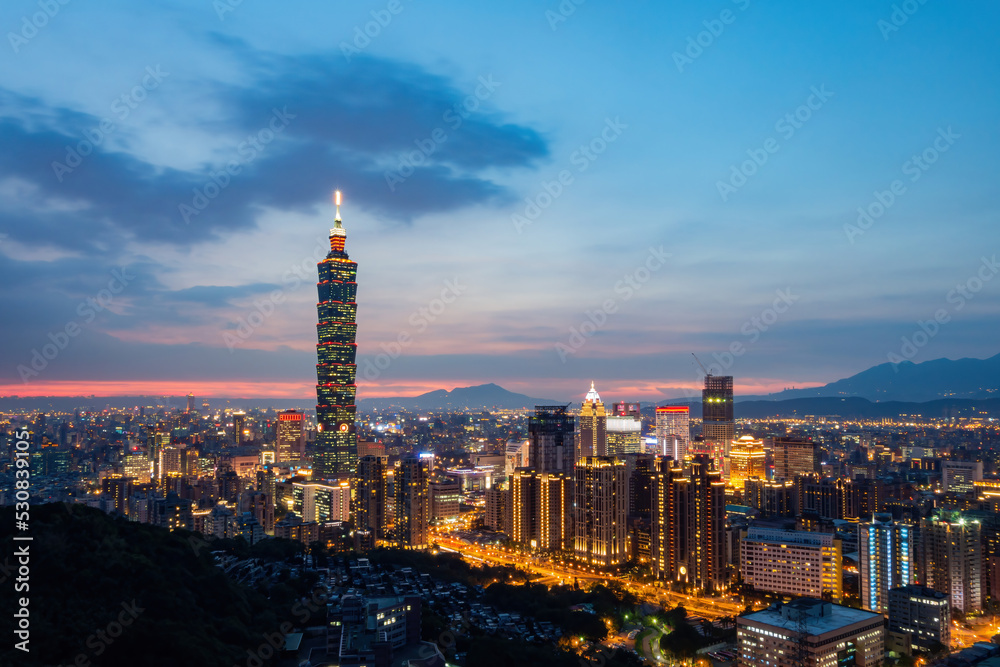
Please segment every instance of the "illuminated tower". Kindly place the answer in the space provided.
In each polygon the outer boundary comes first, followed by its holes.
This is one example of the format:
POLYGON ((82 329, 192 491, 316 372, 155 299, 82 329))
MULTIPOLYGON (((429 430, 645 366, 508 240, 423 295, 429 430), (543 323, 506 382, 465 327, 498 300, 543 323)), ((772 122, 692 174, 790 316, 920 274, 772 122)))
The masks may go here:
POLYGON ((733 377, 706 375, 703 393, 703 435, 707 447, 711 448, 711 458, 716 470, 722 471, 724 476, 728 477, 728 458, 730 445, 735 436, 733 402, 733 377))
POLYGON ((303 413, 293 410, 288 410, 278 414, 276 453, 276 462, 299 460, 304 457, 305 441, 303 413))
POLYGON ((745 435, 732 442, 730 453, 730 473, 729 482, 732 487, 743 490, 745 481, 753 478, 766 479, 766 455, 762 441, 749 435, 745 435))
POLYGON ((314 469, 317 477, 326 479, 345 478, 354 475, 357 462, 357 436, 355 428, 356 362, 356 285, 357 263, 350 260, 345 250, 346 232, 341 224, 340 209, 341 195, 337 190, 336 201, 337 209, 334 228, 330 230, 330 251, 325 259, 319 263, 317 346, 317 431, 314 469))
POLYGON ((575 457, 577 461, 587 457, 596 456, 605 456, 607 452, 607 417, 604 405, 593 383, 583 402, 579 419, 579 445, 575 457))
POLYGON ((688 452, 690 441, 690 406, 681 406, 676 405, 656 407, 656 423, 657 455, 671 457, 676 461, 682 461, 688 452))

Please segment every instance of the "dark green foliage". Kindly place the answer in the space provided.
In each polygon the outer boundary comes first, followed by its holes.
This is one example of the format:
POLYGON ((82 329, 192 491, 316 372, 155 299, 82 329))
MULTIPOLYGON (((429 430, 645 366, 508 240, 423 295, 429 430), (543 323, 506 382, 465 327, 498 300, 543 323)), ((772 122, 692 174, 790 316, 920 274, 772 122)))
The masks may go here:
POLYGON ((415 571, 428 574, 433 578, 449 582, 459 582, 468 585, 487 585, 494 581, 523 580, 527 578, 523 572, 512 567, 494 566, 474 567, 465 561, 457 554, 443 552, 435 555, 426 552, 402 549, 378 548, 364 554, 373 564, 392 565, 403 567, 412 567, 415 571))
POLYGON ((682 616, 680 620, 675 619, 672 632, 660 638, 660 647, 662 652, 671 654, 678 659, 694 658, 698 649, 705 645, 705 640, 682 616))
MULTIPOLYGON (((262 645, 265 633, 273 636, 284 622, 303 615, 297 594, 304 582, 291 582, 271 601, 259 592, 233 583, 214 563, 210 552, 215 546, 196 534, 129 522, 80 505, 49 504, 31 507, 30 590, 15 595, 28 597, 31 614, 31 652, 26 654, 13 648, 10 640, 0 650, 0 665, 72 665, 82 654, 81 665, 171 667, 178 665, 221 667, 247 663, 247 650, 262 645), (132 602, 142 611, 109 643, 94 634, 106 630, 132 602)), ((15 545, 9 533, 14 524, 13 507, 0 510, 0 562, 12 559, 15 545)), ((10 601, 14 588, 8 580, 3 596, 10 601)))

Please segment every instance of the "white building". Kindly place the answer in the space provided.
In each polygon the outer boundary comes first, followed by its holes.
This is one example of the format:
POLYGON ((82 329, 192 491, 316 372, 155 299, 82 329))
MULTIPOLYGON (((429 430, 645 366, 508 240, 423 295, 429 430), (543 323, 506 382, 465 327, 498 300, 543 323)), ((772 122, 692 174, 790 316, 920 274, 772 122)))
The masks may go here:
POLYGON ((740 545, 740 571, 743 581, 757 590, 795 596, 819 598, 829 591, 834 601, 840 601, 843 595, 841 542, 834 534, 750 527, 743 535, 740 545))
POLYGON ((885 620, 881 614, 864 611, 809 598, 800 598, 783 605, 774 605, 769 609, 737 617, 738 667, 757 667, 769 665, 773 667, 834 667, 839 664, 851 664, 860 667, 875 667, 883 663, 885 620))

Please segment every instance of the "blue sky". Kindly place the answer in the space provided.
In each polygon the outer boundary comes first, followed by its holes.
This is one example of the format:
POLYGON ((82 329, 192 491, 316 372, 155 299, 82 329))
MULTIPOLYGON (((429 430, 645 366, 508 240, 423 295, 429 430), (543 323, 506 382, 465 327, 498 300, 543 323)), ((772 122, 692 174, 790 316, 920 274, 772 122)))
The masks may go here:
POLYGON ((330 192, 342 188, 349 254, 359 262, 359 395, 407 394, 491 381, 534 396, 569 399, 584 394, 593 378, 606 398, 651 400, 680 395, 699 381, 690 351, 736 379, 738 392, 754 393, 832 381, 901 355, 914 361, 997 354, 998 281, 990 259, 997 253, 998 7, 987 2, 695 3, 507 2, 501 6, 418 1, 269 5, 221 2, 89 3, 65 3, 7 2, 0 12, 0 235, 0 305, 6 313, 0 391, 5 394, 177 393, 310 396, 314 362, 315 261, 333 219, 330 192), (934 334, 905 345, 935 313, 942 321, 934 334), (94 146, 74 167, 66 147, 94 146), (958 307, 955 286, 971 288, 958 307), (858 227, 859 207, 874 214, 858 227))

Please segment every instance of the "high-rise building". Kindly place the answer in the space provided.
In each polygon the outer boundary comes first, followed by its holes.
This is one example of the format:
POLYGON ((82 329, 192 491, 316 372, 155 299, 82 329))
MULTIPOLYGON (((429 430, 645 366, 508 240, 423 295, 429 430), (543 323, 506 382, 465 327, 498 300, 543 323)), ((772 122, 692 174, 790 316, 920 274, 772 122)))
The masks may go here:
POLYGON ((530 467, 530 460, 529 456, 530 450, 529 440, 508 440, 505 447, 504 462, 504 474, 509 480, 517 468, 526 467, 530 467))
POLYGON ((745 435, 731 444, 729 464, 730 468, 729 482, 731 486, 742 490, 745 481, 753 478, 766 479, 766 455, 762 441, 749 435, 745 435))
POLYGON ((914 583, 914 568, 915 542, 914 529, 908 525, 894 522, 890 514, 877 514, 868 522, 859 524, 859 565, 861 584, 861 603, 863 608, 880 613, 888 612, 888 593, 890 589, 914 583))
POLYGON ((246 413, 242 411, 233 413, 233 440, 238 445, 242 444, 247 438, 246 413))
POLYGON ((714 376, 710 374, 705 376, 702 400, 703 420, 702 432, 704 440, 712 452, 711 457, 716 469, 722 472, 725 477, 728 473, 727 465, 730 445, 735 435, 735 428, 733 404, 733 376, 714 376))
POLYGON ((607 452, 607 413, 593 382, 584 400, 581 409, 579 419, 579 443, 575 458, 578 462, 582 458, 593 456, 605 456, 607 452))
POLYGON ((293 483, 293 510, 300 516, 304 522, 343 522, 349 520, 351 490, 350 485, 350 480, 344 479, 331 484, 327 484, 316 482, 293 483))
POLYGON ((508 488, 495 486, 486 490, 485 495, 484 526, 498 532, 510 535, 510 492, 508 488))
POLYGON ((575 430, 573 417, 567 410, 567 406, 535 406, 535 413, 529 420, 529 442, 528 449, 529 467, 540 473, 559 473, 572 474, 574 463, 574 436, 575 430))
POLYGON ((974 482, 983 480, 983 463, 979 461, 959 461, 947 460, 942 462, 942 485, 945 492, 952 492, 965 493, 974 489, 974 482))
POLYGON ((276 461, 281 462, 300 460, 304 457, 305 449, 304 417, 303 413, 293 410, 288 410, 278 413, 276 461))
POLYGON ((954 513, 943 513, 923 520, 919 532, 919 557, 917 561, 917 578, 921 584, 949 595, 951 607, 959 609, 964 613, 979 612, 982 607, 982 555, 981 526, 979 521, 965 519, 954 513))
POLYGON ((430 500, 430 518, 434 521, 448 521, 458 519, 460 515, 460 506, 462 494, 461 483, 455 479, 446 478, 430 482, 429 488, 430 500))
POLYGON ((391 539, 394 515, 386 510, 390 507, 389 501, 393 491, 390 485, 392 478, 387 457, 366 455, 359 459, 356 481, 355 510, 355 525, 358 530, 368 531, 374 540, 391 539))
POLYGON ((603 568, 619 566, 627 560, 627 538, 626 523, 628 492, 628 480, 626 466, 623 461, 611 456, 603 457, 594 456, 581 459, 577 462, 574 490, 575 497, 574 510, 574 550, 576 559, 587 564, 603 568))
POLYGON ((186 409, 187 413, 192 413, 195 409, 195 397, 193 393, 189 393, 187 396, 187 404, 186 409))
POLYGON ((883 664, 885 620, 882 615, 810 598, 800 598, 782 605, 737 617, 738 665, 742 667, 765 665, 776 667, 828 667, 837 666, 876 667, 883 664))
POLYGON ((340 195, 339 190, 336 195, 337 211, 334 228, 330 230, 330 250, 325 259, 318 264, 317 387, 317 431, 314 460, 314 474, 323 479, 343 478, 354 476, 357 463, 357 437, 355 425, 356 403, 356 317, 357 263, 350 260, 345 250, 346 236, 339 211, 340 195))
POLYGON ((779 481, 794 480, 797 475, 807 475, 820 472, 820 463, 818 453, 818 444, 812 441, 778 437, 773 439, 772 447, 774 464, 774 480, 779 481))
POLYGON ((725 495, 725 483, 706 457, 698 456, 687 469, 667 457, 658 457, 652 496, 652 529, 650 549, 654 575, 659 579, 703 590, 721 591, 726 588, 725 495))
POLYGON ((656 408, 656 423, 657 455, 670 457, 677 461, 681 461, 687 456, 690 444, 690 406, 662 406, 656 408))
POLYGON ((427 460, 419 457, 406 457, 397 462, 395 474, 395 540, 398 545, 413 548, 426 548, 429 544, 429 534, 428 527, 430 518, 429 467, 427 460))
POLYGON ((924 651, 933 651, 950 646, 950 627, 951 605, 947 594, 923 586, 909 585, 889 590, 888 632, 904 634, 911 650, 924 651))
POLYGON ((639 454, 642 449, 642 439, 641 434, 642 424, 640 419, 631 415, 613 415, 607 417, 607 452, 609 456, 623 456, 627 454, 639 454))
POLYGON ((656 472, 657 458, 651 454, 640 454, 626 457, 628 473, 628 513, 627 517, 629 548, 629 558, 645 563, 650 561, 650 548, 652 528, 652 504, 654 479, 656 472))
POLYGON ((776 517, 790 517, 796 514, 796 489, 794 481, 774 482, 758 478, 752 478, 745 481, 743 487, 743 500, 744 504, 759 511, 761 518, 776 517))
POLYGON ((833 534, 751 527, 743 533, 740 543, 740 572, 745 583, 760 591, 796 596, 821 598, 828 593, 833 601, 839 602, 843 596, 842 543, 833 534))
POLYGON ((530 468, 516 469, 511 481, 511 537, 514 542, 533 549, 556 551, 569 550, 573 536, 571 529, 572 479, 569 473, 554 472, 540 473, 530 468))

